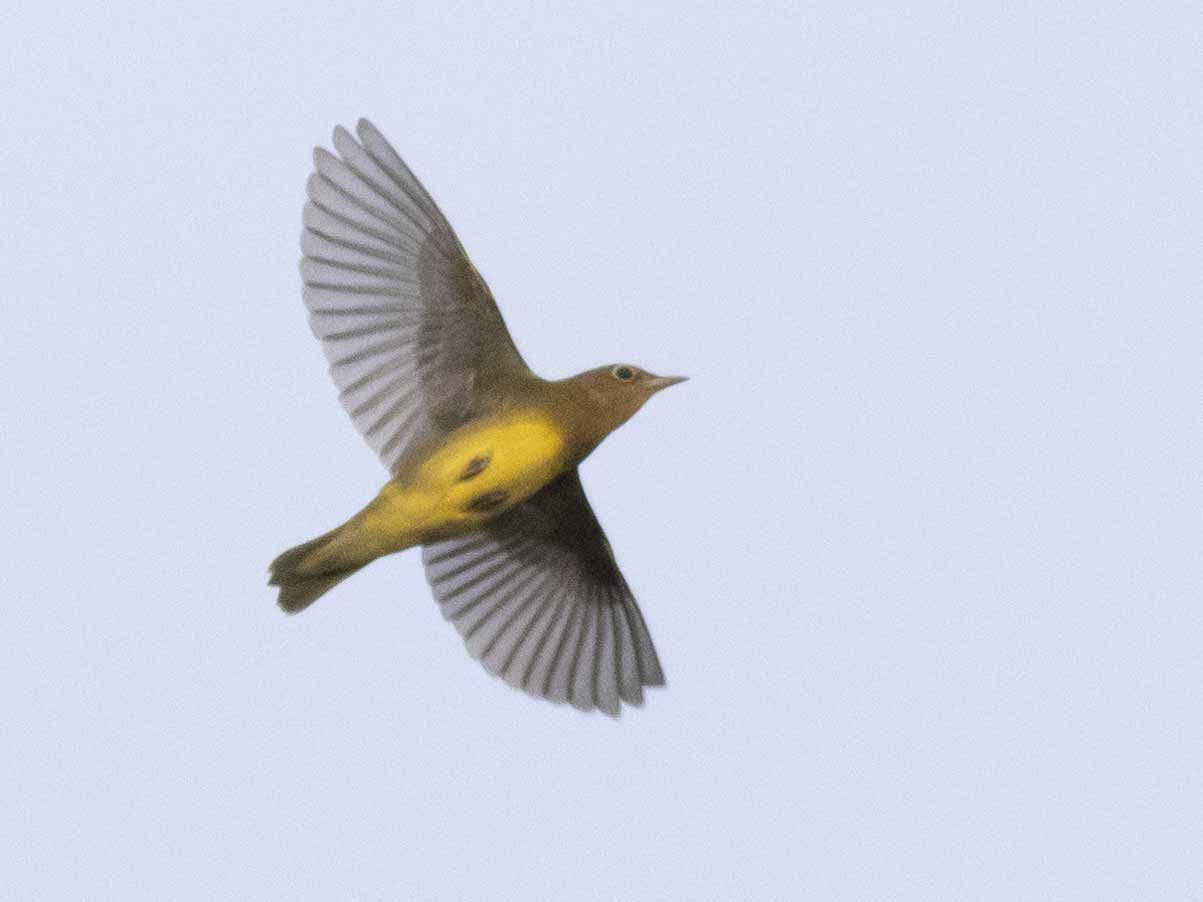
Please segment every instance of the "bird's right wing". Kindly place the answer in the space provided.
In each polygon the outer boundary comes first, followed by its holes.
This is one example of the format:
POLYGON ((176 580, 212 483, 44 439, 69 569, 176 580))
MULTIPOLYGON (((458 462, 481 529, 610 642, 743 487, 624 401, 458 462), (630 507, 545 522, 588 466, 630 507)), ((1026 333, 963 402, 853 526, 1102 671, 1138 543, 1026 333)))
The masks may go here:
POLYGON ((304 212, 302 278, 311 327, 320 340, 345 407, 359 430, 391 471, 414 443, 448 432, 500 402, 507 384, 532 376, 515 347, 487 285, 473 267, 446 218, 397 153, 370 122, 361 119, 357 128, 358 140, 340 126, 332 138, 339 157, 317 147, 304 212))
POLYGON ((454 623, 471 653, 492 673, 532 694, 588 710, 596 707, 616 717, 622 701, 637 705, 643 701, 643 686, 663 686, 664 678, 652 640, 634 598, 619 569, 574 469, 475 533, 423 546, 423 559, 428 579, 445 617, 454 623))

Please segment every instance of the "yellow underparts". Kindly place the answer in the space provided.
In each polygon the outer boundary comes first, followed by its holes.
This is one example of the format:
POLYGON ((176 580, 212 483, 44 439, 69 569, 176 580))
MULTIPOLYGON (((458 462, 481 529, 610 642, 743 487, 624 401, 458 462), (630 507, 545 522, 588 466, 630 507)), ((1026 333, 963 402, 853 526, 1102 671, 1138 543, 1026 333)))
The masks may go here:
POLYGON ((536 409, 522 409, 464 425, 431 451, 425 459, 409 465, 382 489, 377 498, 348 524, 351 534, 345 538, 360 547, 378 554, 399 550, 435 537, 466 531, 484 523, 535 493, 561 472, 567 459, 564 430, 546 414, 536 409))

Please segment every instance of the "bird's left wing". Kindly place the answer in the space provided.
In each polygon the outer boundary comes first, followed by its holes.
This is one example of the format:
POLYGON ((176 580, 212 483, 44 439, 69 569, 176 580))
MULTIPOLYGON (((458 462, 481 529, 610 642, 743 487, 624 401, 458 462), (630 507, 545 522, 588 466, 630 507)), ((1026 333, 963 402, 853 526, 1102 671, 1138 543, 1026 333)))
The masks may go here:
POLYGON ((471 653, 492 673, 532 694, 588 710, 595 707, 617 716, 621 701, 637 705, 643 701, 642 687, 664 685, 664 678, 652 640, 634 598, 615 561, 610 546, 586 498, 575 468, 475 533, 423 546, 423 559, 428 579, 445 617, 454 623, 471 653))
POLYGON ((311 327, 320 340, 344 405, 358 429, 391 471, 414 443, 445 433, 503 401, 506 385, 533 377, 515 347, 487 285, 474 268, 446 218, 401 158, 370 122, 360 120, 356 138, 340 126, 333 133, 336 155, 317 147, 304 212, 302 278, 311 327))

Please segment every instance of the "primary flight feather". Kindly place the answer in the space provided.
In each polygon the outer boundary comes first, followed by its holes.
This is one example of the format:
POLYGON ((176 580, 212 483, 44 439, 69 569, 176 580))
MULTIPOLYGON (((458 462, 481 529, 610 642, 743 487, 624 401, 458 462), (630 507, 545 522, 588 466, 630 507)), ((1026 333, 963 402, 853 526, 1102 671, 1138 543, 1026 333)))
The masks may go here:
POLYGON ((683 378, 658 377, 628 363, 602 367, 559 381, 542 380, 528 369, 509 334, 492 295, 432 198, 374 125, 361 119, 354 136, 340 126, 332 138, 337 155, 316 148, 303 217, 303 296, 313 331, 322 344, 344 408, 393 476, 376 498, 344 525, 279 556, 269 568, 283 610, 295 614, 375 558, 421 544, 425 572, 445 616, 455 624, 470 651, 491 672, 537 696, 618 715, 621 703, 641 704, 644 686, 664 685, 664 676, 647 627, 580 484, 577 467, 608 434, 631 417, 651 395, 683 378))

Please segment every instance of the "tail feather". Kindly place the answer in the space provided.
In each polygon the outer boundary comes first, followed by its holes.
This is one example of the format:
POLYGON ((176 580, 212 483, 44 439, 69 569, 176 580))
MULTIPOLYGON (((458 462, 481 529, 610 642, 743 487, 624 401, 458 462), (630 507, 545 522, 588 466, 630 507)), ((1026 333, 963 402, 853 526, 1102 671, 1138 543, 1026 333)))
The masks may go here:
POLYGON ((348 570, 327 575, 314 577, 281 584, 277 603, 281 609, 290 614, 295 614, 307 608, 333 587, 351 575, 356 570, 348 570))
POLYGON ((280 587, 278 605, 290 615, 308 607, 329 590, 364 566, 368 561, 349 562, 344 555, 335 554, 332 545, 339 534, 341 527, 285 552, 275 559, 270 566, 269 585, 280 587))

